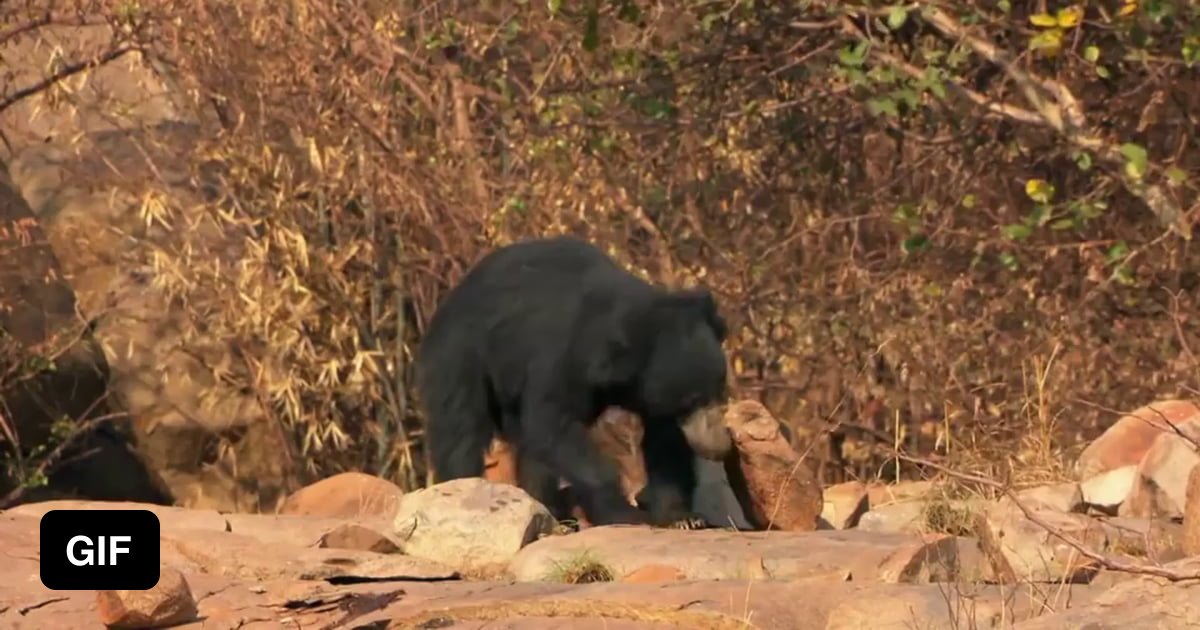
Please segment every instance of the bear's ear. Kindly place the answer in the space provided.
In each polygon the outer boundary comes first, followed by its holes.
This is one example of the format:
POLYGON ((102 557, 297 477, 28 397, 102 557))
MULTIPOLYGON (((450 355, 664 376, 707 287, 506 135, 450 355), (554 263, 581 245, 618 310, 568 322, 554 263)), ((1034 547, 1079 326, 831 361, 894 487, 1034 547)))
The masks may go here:
POLYGON ((719 313, 715 298, 710 290, 704 286, 680 290, 672 293, 670 298, 674 304, 694 313, 699 313, 703 316, 704 320, 712 329, 720 342, 725 342, 728 332, 726 323, 719 313))

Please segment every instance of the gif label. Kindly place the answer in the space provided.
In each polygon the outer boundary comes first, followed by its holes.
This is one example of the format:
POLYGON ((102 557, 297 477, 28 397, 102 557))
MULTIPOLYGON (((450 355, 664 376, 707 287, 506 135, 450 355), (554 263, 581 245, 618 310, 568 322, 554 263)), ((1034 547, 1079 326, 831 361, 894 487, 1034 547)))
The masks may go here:
POLYGON ((40 577, 44 586, 52 590, 147 590, 158 584, 160 563, 160 522, 153 512, 146 510, 51 510, 42 517, 40 524, 40 577))

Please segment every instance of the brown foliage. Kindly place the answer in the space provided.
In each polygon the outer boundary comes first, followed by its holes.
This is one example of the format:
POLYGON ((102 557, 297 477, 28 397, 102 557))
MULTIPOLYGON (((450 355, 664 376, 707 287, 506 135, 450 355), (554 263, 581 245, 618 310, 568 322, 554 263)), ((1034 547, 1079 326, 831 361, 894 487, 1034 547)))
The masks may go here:
POLYGON ((1195 368, 1197 256, 1190 244, 1200 155, 1192 132, 1198 101, 1190 4, 1167 2, 1175 17, 1089 6, 1084 24, 1064 27, 1057 56, 1027 50, 1041 31, 1027 19, 1040 3, 958 3, 903 14, 835 2, 803 9, 777 3, 605 2, 592 14, 583 4, 474 2, 167 2, 136 9, 141 45, 189 98, 204 133, 193 151, 196 187, 213 194, 192 205, 163 198, 161 218, 174 242, 153 252, 160 283, 193 312, 197 333, 231 341, 242 362, 221 374, 255 390, 290 427, 316 469, 366 468, 413 486, 423 482, 419 418, 409 392, 411 351, 440 296, 485 249, 527 235, 573 232, 599 242, 638 273, 671 284, 707 283, 717 291, 732 331, 729 347, 739 396, 757 396, 801 436, 831 435, 818 451, 824 481, 891 473, 897 449, 954 456, 961 451, 1028 466, 1093 433, 1110 412, 1184 390, 1195 368))

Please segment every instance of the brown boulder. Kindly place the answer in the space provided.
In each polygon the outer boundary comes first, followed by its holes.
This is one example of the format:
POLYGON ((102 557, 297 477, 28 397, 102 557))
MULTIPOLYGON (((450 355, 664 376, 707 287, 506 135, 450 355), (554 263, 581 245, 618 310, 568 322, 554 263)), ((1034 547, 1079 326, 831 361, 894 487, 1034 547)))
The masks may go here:
POLYGON ((747 519, 758 528, 791 531, 811 531, 817 529, 823 508, 822 490, 814 475, 786 438, 780 424, 760 402, 747 399, 730 405, 724 418, 736 446, 726 459, 725 466, 730 485, 745 510, 747 519))
POLYGON ((167 627, 191 621, 196 618, 198 610, 187 581, 179 571, 163 567, 158 583, 150 590, 102 590, 97 592, 97 603, 102 623, 110 629, 133 630, 167 627))
POLYGON ((1145 518, 1177 518, 1183 515, 1189 473, 1200 464, 1200 456, 1194 443, 1188 439, 1172 433, 1160 433, 1146 452, 1139 465, 1130 494, 1120 510, 1120 515, 1145 518))
POLYGON ((1077 479, 1084 481, 1103 473, 1120 467, 1139 464, 1158 436, 1176 429, 1195 438, 1200 432, 1200 407, 1191 401, 1177 400, 1167 400, 1149 404, 1119 419, 1100 436, 1086 447, 1076 461, 1077 479))
POLYGON ((866 485, 858 481, 850 481, 825 488, 823 492, 823 509, 821 517, 826 524, 834 529, 844 529, 855 527, 868 508, 868 494, 866 485))
POLYGON ((345 472, 323 479, 300 489, 288 497, 279 510, 278 514, 333 517, 342 518, 377 517, 391 518, 398 507, 403 491, 392 483, 375 476, 358 472, 345 472))

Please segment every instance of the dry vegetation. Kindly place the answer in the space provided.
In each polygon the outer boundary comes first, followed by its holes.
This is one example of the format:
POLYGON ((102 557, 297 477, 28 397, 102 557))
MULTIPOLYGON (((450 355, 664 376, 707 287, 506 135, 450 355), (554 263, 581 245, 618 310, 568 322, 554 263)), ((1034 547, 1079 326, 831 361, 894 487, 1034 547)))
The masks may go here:
MULTIPOLYGON (((650 278, 675 284, 706 283, 717 291, 733 332, 729 346, 740 396, 757 397, 806 435, 829 434, 816 451, 824 480, 915 474, 897 450, 1002 471, 1017 463, 1034 474, 1055 476, 1063 456, 1115 413, 1161 396, 1186 394, 1196 375, 1198 257, 1190 240, 1197 213, 1200 11, 1191 2, 1106 0, 1077 6, 1042 1, 885 4, 603 0, 388 2, 77 1, 83 14, 115 24, 109 58, 136 49, 180 90, 203 130, 191 147, 195 198, 167 195, 157 181, 125 182, 143 199, 146 245, 136 252, 189 317, 197 338, 230 340, 237 360, 211 365, 216 377, 255 393, 290 432, 311 473, 363 468, 409 487, 425 483, 420 424, 407 373, 415 344, 441 295, 484 250, 519 237, 565 232, 586 235, 650 278)), ((39 1, 2 6, 0 38, 33 37, 46 22, 74 20, 71 10, 49 16, 39 1)), ((0 109, 55 82, 4 86, 0 109)))

